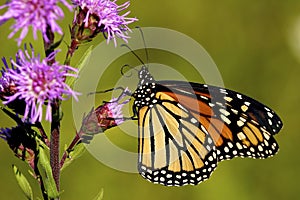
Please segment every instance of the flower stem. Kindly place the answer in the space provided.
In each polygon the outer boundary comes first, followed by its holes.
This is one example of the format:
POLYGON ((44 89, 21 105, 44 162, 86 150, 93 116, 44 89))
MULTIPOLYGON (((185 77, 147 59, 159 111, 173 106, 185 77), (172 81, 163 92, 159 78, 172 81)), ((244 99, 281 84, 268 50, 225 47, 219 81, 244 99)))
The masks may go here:
POLYGON ((68 147, 64 152, 60 162, 60 168, 62 168, 67 157, 69 153, 70 152, 72 151, 76 144, 78 144, 79 140, 80 142, 81 136, 80 138, 80 133, 76 133, 76 134, 71 143, 68 147))
POLYGON ((71 61, 71 59, 74 53, 77 49, 79 45, 79 42, 75 39, 72 38, 71 43, 68 49, 65 60, 64 64, 66 65, 70 65, 71 61))
MULTIPOLYGON (((50 148, 50 163, 54 180, 56 184, 56 187, 59 194, 60 190, 60 167, 59 162, 60 142, 60 101, 57 99, 56 101, 52 103, 52 118, 51 127, 50 148)), ((53 48, 52 50, 52 45, 54 42, 54 34, 51 30, 51 26, 47 26, 47 35, 48 39, 47 41, 44 37, 44 48, 46 56, 50 55, 54 50, 53 48)), ((54 57, 53 59, 48 61, 49 66, 55 62, 55 61, 54 57)), ((59 199, 58 197, 57 200, 59 199)))
POLYGON ((55 181, 58 193, 60 190, 60 166, 59 162, 60 142, 60 113, 59 115, 60 103, 58 99, 56 102, 52 104, 52 117, 51 130, 50 149, 50 163, 52 170, 53 177, 55 181))
POLYGON ((41 138, 44 143, 49 147, 50 147, 50 143, 47 135, 41 123, 40 122, 36 122, 35 126, 38 128, 42 138, 41 138))

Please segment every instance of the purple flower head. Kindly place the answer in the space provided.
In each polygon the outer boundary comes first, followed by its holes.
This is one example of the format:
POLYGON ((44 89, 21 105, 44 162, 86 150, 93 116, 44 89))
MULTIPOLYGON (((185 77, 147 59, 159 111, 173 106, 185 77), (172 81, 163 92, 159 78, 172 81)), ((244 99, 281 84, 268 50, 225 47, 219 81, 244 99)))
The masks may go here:
POLYGON ((73 0, 73 3, 80 8, 76 19, 83 22, 85 28, 91 27, 91 29, 95 28, 94 26, 96 25, 96 29, 100 29, 99 31, 107 34, 107 44, 111 40, 113 40, 116 47, 116 36, 122 39, 126 42, 129 37, 127 31, 131 31, 127 25, 138 20, 136 18, 132 18, 126 17, 129 15, 130 11, 125 12, 125 13, 121 15, 119 14, 130 6, 130 2, 128 1, 121 5, 117 5, 115 2, 118 0, 109 1, 111 0, 73 0))
POLYGON ((80 134, 82 139, 84 143, 89 143, 89 140, 91 140, 94 134, 98 133, 103 132, 106 130, 119 125, 123 123, 125 120, 122 113, 122 109, 124 105, 128 103, 131 99, 125 99, 125 97, 129 96, 125 93, 127 92, 131 92, 126 88, 122 94, 117 98, 110 99, 112 100, 99 106, 94 110, 93 108, 89 113, 83 120, 81 129, 80 134))
POLYGON ((11 18, 15 19, 15 24, 12 25, 11 28, 13 30, 8 37, 10 38, 14 36, 16 32, 21 31, 19 38, 17 40, 19 47, 22 41, 26 36, 28 32, 29 27, 32 27, 34 39, 38 38, 37 37, 37 31, 41 31, 45 40, 48 41, 49 39, 47 36, 47 29, 49 29, 53 32, 58 32, 56 33, 62 34, 62 30, 56 22, 56 20, 63 18, 64 14, 61 8, 57 5, 58 1, 62 3, 70 9, 73 8, 64 0, 10 0, 4 5, 0 6, 0 9, 8 8, 4 15, 0 16, 0 25, 1 25, 11 18))
MULTIPOLYGON (((9 69, 8 65, 5 58, 2 58, 3 64, 4 62, 5 67, 2 68, 1 72, 2 76, 0 79, 0 99, 4 101, 7 100, 7 97, 12 96, 16 93, 16 87, 15 80, 13 79, 7 74, 9 69)), ((18 99, 14 101, 7 104, 5 104, 15 112, 21 114, 23 114, 25 110, 26 104, 24 100, 20 100, 18 99)), ((12 66, 11 68, 17 71, 19 71, 16 69, 12 66)))
POLYGON ((14 94, 15 92, 15 83, 13 79, 12 79, 6 74, 9 69, 7 62, 5 58, 2 58, 2 62, 4 63, 4 66, 1 71, 2 77, 0 79, 0 99, 4 100, 4 96, 10 96, 14 94))
POLYGON ((31 52, 25 48, 24 52, 20 50, 17 54, 17 62, 10 60, 16 69, 9 69, 5 75, 14 80, 16 91, 14 95, 6 97, 6 101, 3 102, 5 105, 18 99, 26 101, 26 105, 23 120, 29 117, 31 123, 42 120, 43 110, 43 105, 46 105, 46 120, 52 121, 51 110, 51 105, 56 99, 65 100, 63 95, 72 96, 77 100, 78 93, 74 92, 65 82, 65 77, 70 76, 77 77, 78 70, 66 65, 60 65, 57 61, 50 65, 47 63, 56 56, 57 51, 53 52, 49 56, 42 60, 41 61, 40 55, 35 56, 33 48, 31 46, 31 52))
POLYGON ((105 120, 103 121, 107 120, 111 122, 111 125, 115 126, 119 125, 124 122, 122 111, 123 106, 129 102, 131 100, 129 99, 123 100, 123 99, 129 95, 125 94, 130 91, 129 90, 127 87, 122 94, 117 98, 110 99, 112 100, 108 102, 107 102, 100 106, 95 109, 96 114, 98 118, 98 122, 100 126, 102 126, 106 124, 101 121, 105 120))

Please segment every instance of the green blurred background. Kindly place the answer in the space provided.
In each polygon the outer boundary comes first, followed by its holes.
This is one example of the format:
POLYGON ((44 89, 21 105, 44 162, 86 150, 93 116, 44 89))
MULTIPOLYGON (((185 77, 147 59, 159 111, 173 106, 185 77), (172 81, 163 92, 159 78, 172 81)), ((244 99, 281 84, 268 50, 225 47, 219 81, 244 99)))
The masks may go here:
MULTIPOLYGON (((100 189, 104 187, 104 199, 121 199, 125 200, 152 199, 243 199, 243 200, 299 199, 299 182, 300 178, 299 167, 300 162, 299 149, 300 134, 298 129, 300 111, 299 107, 300 99, 299 87, 300 83, 300 1, 294 0, 279 1, 269 0, 229 0, 223 1, 203 0, 170 1, 152 0, 132 1, 130 6, 131 16, 136 16, 140 20, 131 27, 138 25, 142 27, 148 26, 169 28, 183 33, 191 37, 201 44, 208 52, 216 63, 222 75, 226 87, 248 95, 264 103, 274 109, 283 120, 284 128, 276 137, 280 147, 280 151, 275 157, 264 160, 243 159, 239 158, 219 163, 219 166, 210 179, 196 186, 174 187, 166 187, 159 185, 155 185, 143 179, 140 175, 121 172, 103 165, 87 152, 64 171, 61 178, 62 199, 93 199, 100 189)), ((24 197, 18 186, 11 169, 11 163, 17 164, 26 175, 33 186, 35 197, 40 197, 37 183, 26 173, 28 166, 15 158, 5 142, 0 140, 0 199, 23 199, 24 197)), ((13 56, 17 50, 16 41, 7 38, 12 20, 0 27, 0 55, 7 57, 13 56)), ((106 132, 113 142, 125 149, 136 151, 137 147, 137 140, 122 133, 119 128, 115 128, 106 132)), ((62 145, 70 142, 74 133, 74 126, 71 115, 65 114, 62 129, 62 145)), ((66 32, 73 16, 70 12, 65 12, 66 18, 60 23, 66 32)), ((14 124, 1 113, 1 126, 10 126, 14 124)), ((71 103, 64 103, 64 113, 71 113, 71 103)), ((101 86, 106 87, 113 86, 114 82, 110 83, 108 78, 101 86)), ((42 45, 35 41, 33 43, 38 51, 42 49, 42 45)), ((78 56, 88 47, 84 47, 77 52, 78 56)), ((116 64, 111 68, 119 69, 121 64, 116 64)), ((31 32, 26 41, 32 41, 31 32)), ((154 59, 164 60, 162 56, 154 59)), ((99 38, 94 44, 103 40, 99 38)), ((66 34, 65 40, 68 41, 68 34, 66 34)), ((117 73, 111 71, 111 76, 117 73)), ((116 81, 118 76, 111 79, 116 81)), ((165 62, 173 64, 170 60, 165 62)), ((2 4, 6 1, 1 0, 2 4)))

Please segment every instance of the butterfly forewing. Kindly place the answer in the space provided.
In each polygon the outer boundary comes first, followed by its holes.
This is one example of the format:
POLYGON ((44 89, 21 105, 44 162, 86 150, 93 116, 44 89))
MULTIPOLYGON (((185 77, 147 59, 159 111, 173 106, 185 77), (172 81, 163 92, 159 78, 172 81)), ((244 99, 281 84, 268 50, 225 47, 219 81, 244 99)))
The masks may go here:
POLYGON ((171 81, 173 82, 164 81, 159 83, 172 90, 172 96, 179 96, 185 94, 186 97, 189 91, 190 95, 194 94, 200 103, 199 104, 198 110, 190 106, 189 101, 181 97, 181 103, 189 109, 194 116, 198 118, 201 124, 206 128, 213 139, 216 146, 219 160, 230 159, 236 156, 258 158, 266 158, 275 154, 278 150, 278 145, 272 135, 276 134, 282 128, 282 123, 279 117, 271 109, 251 98, 230 90, 217 87, 194 83, 179 82, 171 81), (212 114, 208 114, 207 110, 207 106, 209 106, 212 114))

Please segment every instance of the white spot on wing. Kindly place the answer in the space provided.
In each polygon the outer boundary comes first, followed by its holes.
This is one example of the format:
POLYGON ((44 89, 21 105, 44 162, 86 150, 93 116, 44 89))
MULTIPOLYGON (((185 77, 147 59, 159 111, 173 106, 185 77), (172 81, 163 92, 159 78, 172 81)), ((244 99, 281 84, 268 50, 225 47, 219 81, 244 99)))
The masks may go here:
POLYGON ((238 119, 237 124, 240 128, 241 127, 244 125, 244 121, 243 123, 240 119, 239 121, 238 119))
POLYGON ((265 139, 268 140, 270 139, 270 135, 266 132, 263 132, 265 139))
POLYGON ((246 139, 246 137, 244 133, 243 132, 239 132, 237 135, 240 140, 242 140, 246 139))
POLYGON ((243 149, 242 145, 241 144, 237 142, 236 144, 237 148, 241 150, 242 149, 243 149))
POLYGON ((246 119, 242 117, 240 117, 240 119, 242 122, 246 122, 246 119))
POLYGON ((178 107, 186 112, 188 112, 188 110, 180 104, 178 103, 177 105, 178 107))
POLYGON ((272 125, 272 120, 270 119, 268 119, 269 125, 273 126, 272 125))
POLYGON ((248 106, 244 105, 242 105, 241 108, 242 111, 245 112, 248 110, 248 106))
POLYGON ((224 147, 224 150, 227 154, 229 152, 229 148, 228 147, 224 147))
POLYGON ((200 95, 201 98, 207 100, 209 99, 205 96, 201 95, 200 95))
POLYGON ((227 117, 222 114, 220 116, 223 121, 228 124, 232 123, 231 122, 227 117))
POLYGON ((231 102, 233 99, 231 97, 225 96, 224 98, 227 102, 231 102))
POLYGON ((238 113, 238 111, 232 108, 231 107, 231 111, 235 114, 237 115, 238 113))
POLYGON ((219 111, 226 116, 229 116, 230 114, 228 111, 222 108, 219 110, 219 111))
POLYGON ((196 122, 197 124, 197 120, 195 118, 191 118, 191 120, 190 121, 195 124, 196 122))
POLYGON ((231 148, 233 147, 233 144, 230 142, 228 142, 228 147, 231 148))

